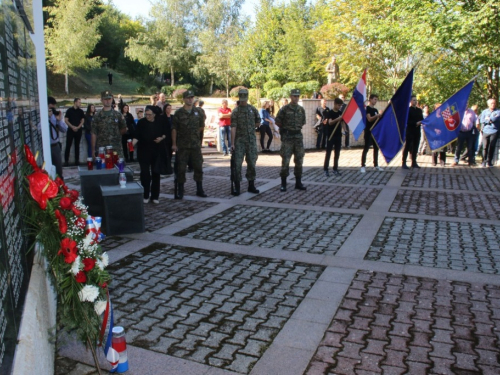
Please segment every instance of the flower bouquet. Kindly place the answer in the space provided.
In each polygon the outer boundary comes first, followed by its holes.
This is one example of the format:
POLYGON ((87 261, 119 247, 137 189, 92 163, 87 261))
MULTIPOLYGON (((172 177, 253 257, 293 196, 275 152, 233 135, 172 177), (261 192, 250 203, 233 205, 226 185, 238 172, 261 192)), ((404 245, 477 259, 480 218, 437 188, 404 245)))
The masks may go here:
POLYGON ((49 265, 48 271, 58 296, 58 322, 60 327, 75 332, 80 340, 91 349, 97 368, 100 372, 95 349, 98 342, 102 341, 101 322, 100 316, 108 307, 108 291, 107 286, 110 281, 110 276, 106 269, 108 262, 107 254, 103 253, 99 243, 103 236, 100 232, 100 218, 93 218, 88 215, 87 209, 77 191, 69 189, 59 176, 53 181, 46 172, 39 168, 29 147, 25 144, 24 148, 28 164, 26 174, 26 186, 32 199, 28 200, 24 217, 34 237, 34 242, 42 245, 42 253, 49 265))

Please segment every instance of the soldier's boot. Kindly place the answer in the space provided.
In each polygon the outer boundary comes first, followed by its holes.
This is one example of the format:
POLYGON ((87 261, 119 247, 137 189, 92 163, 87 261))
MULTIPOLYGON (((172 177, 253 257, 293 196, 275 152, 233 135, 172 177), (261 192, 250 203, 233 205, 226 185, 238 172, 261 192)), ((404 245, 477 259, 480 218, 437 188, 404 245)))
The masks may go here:
POLYGON ((254 180, 250 180, 252 181, 248 181, 248 192, 256 194, 259 194, 260 191, 255 187, 254 180))
POLYGON ((202 182, 201 181, 197 181, 196 183, 197 187, 196 195, 200 197, 207 197, 207 196, 204 191, 202 186, 202 182))
POLYGON ((301 190, 305 191, 306 189, 306 187, 302 184, 301 179, 301 177, 296 177, 295 189, 301 190))
POLYGON ((287 181, 286 183, 287 178, 285 177, 281 177, 281 186, 280 191, 282 192, 286 192, 286 191, 287 181))
POLYGON ((182 183, 178 183, 177 190, 177 196, 176 194, 175 199, 182 199, 184 194, 184 184, 182 183))
POLYGON ((234 181, 234 190, 232 194, 233 195, 235 196, 239 196, 240 194, 240 181, 234 181))

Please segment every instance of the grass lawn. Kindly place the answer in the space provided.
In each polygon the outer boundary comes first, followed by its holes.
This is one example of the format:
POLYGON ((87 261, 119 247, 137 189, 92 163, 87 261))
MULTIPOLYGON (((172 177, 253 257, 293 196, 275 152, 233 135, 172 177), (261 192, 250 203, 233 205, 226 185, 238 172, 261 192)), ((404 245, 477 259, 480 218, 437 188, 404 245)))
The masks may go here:
POLYGON ((99 68, 85 71, 83 70, 78 72, 77 75, 69 77, 69 96, 64 93, 64 76, 61 74, 52 74, 49 70, 47 76, 48 86, 51 93, 59 99, 79 97, 85 98, 90 97, 99 97, 101 92, 108 89, 112 91, 114 95, 122 94, 122 96, 137 96, 137 88, 142 85, 125 75, 112 69, 99 68), (108 84, 108 72, 113 73, 113 85, 108 84))

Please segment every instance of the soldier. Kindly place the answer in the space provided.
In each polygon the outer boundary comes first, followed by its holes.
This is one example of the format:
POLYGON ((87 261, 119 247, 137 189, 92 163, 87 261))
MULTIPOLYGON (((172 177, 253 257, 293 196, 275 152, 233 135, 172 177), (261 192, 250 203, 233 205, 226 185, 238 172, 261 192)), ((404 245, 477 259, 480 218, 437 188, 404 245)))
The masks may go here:
POLYGON ((99 147, 112 146, 114 151, 118 153, 119 157, 124 157, 122 147, 122 135, 126 133, 127 129, 126 123, 121 113, 111 108, 113 97, 112 93, 108 90, 101 92, 101 101, 104 107, 93 117, 91 135, 92 145, 92 155, 96 155, 96 151, 99 147))
POLYGON ((280 129, 281 139, 281 145, 280 154, 282 158, 282 166, 280 174, 282 182, 280 191, 286 192, 286 180, 289 173, 289 166, 292 153, 294 156, 294 173, 296 180, 295 189, 306 190, 306 187, 301 184, 303 158, 305 154, 303 143, 302 128, 305 125, 306 117, 304 108, 298 105, 300 94, 300 89, 293 89, 291 92, 291 103, 284 106, 278 112, 275 122, 280 129))
POLYGON ((203 173, 202 166, 202 159, 200 139, 200 134, 205 126, 202 112, 197 108, 193 106, 194 93, 189 90, 183 93, 184 105, 176 111, 173 118, 172 131, 172 151, 176 153, 176 157, 178 164, 177 180, 178 186, 177 200, 183 198, 186 168, 188 161, 192 161, 194 172, 194 177, 197 187, 196 195, 202 197, 207 197, 202 186, 203 173))
POLYGON ((260 192, 255 187, 254 181, 256 177, 255 166, 258 157, 255 132, 255 128, 260 125, 260 117, 256 108, 248 103, 248 89, 240 89, 238 94, 240 104, 231 114, 231 151, 234 155, 236 167, 236 178, 234 182, 235 186, 233 195, 239 196, 240 192, 241 170, 244 156, 247 164, 247 168, 246 177, 248 181, 248 192, 256 194, 260 192))

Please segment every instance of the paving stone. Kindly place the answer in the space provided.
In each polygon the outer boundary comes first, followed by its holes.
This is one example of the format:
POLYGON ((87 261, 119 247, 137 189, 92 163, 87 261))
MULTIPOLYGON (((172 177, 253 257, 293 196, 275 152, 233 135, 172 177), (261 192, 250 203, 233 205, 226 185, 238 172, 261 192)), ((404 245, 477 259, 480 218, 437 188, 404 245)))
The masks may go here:
POLYGON ((399 190, 389 211, 394 212, 410 214, 418 214, 434 216, 463 217, 477 219, 484 219, 497 220, 500 215, 500 195, 484 193, 480 196, 474 193, 451 193, 439 191, 399 190))
POLYGON ((453 191, 462 190, 471 191, 494 192, 498 191, 495 187, 500 185, 500 180, 495 176, 491 174, 481 174, 480 179, 477 173, 456 174, 442 173, 410 173, 406 175, 401 187, 438 189, 444 191, 453 191))
POLYGON ((135 287, 122 289, 120 298, 114 298, 114 308, 127 329, 128 344, 182 358, 247 374, 262 355, 323 271, 323 267, 287 261, 280 261, 240 255, 234 255, 168 245, 154 244, 109 266, 110 272, 141 268, 142 281, 140 293, 135 287), (246 288, 231 284, 243 274, 253 273, 250 279, 245 279, 244 287, 250 282, 255 282, 255 287, 246 288), (176 259, 158 268, 158 259, 176 259), (291 272, 295 272, 297 277, 285 279, 291 272), (289 288, 274 293, 277 286, 289 288), (148 285, 145 280, 156 280, 148 285))
POLYGON ((335 208, 342 208, 368 210, 381 191, 379 188, 355 187, 340 186, 336 185, 334 189, 326 184, 322 185, 316 185, 306 184, 308 190, 305 195, 303 191, 292 189, 288 189, 286 193, 282 193, 279 186, 271 189, 252 198, 251 201, 291 204, 295 204, 311 206, 321 206, 335 208))
POLYGON ((419 265, 431 267, 455 269, 464 271, 469 270, 471 263, 477 267, 476 272, 500 274, 500 259, 493 257, 498 251, 498 243, 500 243, 500 227, 496 225, 489 225, 469 223, 458 223, 438 221, 387 217, 384 220, 365 257, 368 260, 382 261, 394 263, 419 265), (386 245, 391 242, 401 242, 402 234, 407 230, 414 232, 418 226, 422 227, 421 231, 426 235, 434 238, 440 234, 445 236, 445 240, 441 242, 435 242, 430 245, 421 244, 413 246, 419 239, 419 236, 413 236, 407 240, 411 248, 390 248, 386 245), (470 244, 461 241, 453 243, 452 238, 463 239, 465 232, 470 239, 470 244), (485 236, 493 236, 494 242, 485 242, 485 236))
POLYGON ((328 374, 360 373, 451 374, 481 374, 479 366, 484 366, 486 371, 500 373, 500 348, 497 344, 500 337, 500 320, 493 318, 492 295, 486 292, 494 286, 454 281, 440 281, 428 278, 400 276, 396 280, 389 274, 378 272, 358 271, 326 333, 310 363, 308 368, 328 369, 328 374), (480 321, 470 320, 466 326, 454 317, 460 315, 473 316, 477 312, 481 312, 480 321), (416 301, 420 301, 421 297, 428 302, 422 304, 427 309, 417 308, 416 301), (372 319, 362 307, 373 307, 372 319), (414 297, 401 301, 406 293, 413 293, 414 297), (457 307, 458 311, 448 307, 450 300, 457 307), (430 301, 434 301, 442 308, 436 309, 430 301), (389 303, 397 302, 388 310, 389 303), (387 287, 397 283, 398 288, 387 287), (373 291, 378 288, 379 292, 374 295, 373 291), (348 369, 348 364, 354 367, 348 369))
MULTIPOLYGON (((198 239, 209 239, 213 241, 244 245, 252 245, 258 240, 263 240, 259 247, 271 247, 284 250, 334 255, 361 219, 360 215, 339 214, 335 213, 260 207, 235 206, 202 222, 175 234, 177 236, 198 239), (277 229, 277 233, 269 233, 242 235, 253 222, 263 226, 267 223, 277 229), (225 235, 219 231, 213 235, 209 232, 221 227, 227 228, 231 235, 225 235), (308 220, 315 222, 314 226, 304 230, 307 226, 304 222, 308 220), (321 235, 315 239, 310 238, 311 230, 321 235), (298 246, 291 246, 290 236, 293 232, 293 242, 298 246), (319 250, 317 244, 324 243, 325 247, 319 250), (273 245, 272 240, 280 241, 273 245), (342 241, 337 240, 340 236, 344 239, 342 241)), ((270 278, 264 275, 263 279, 268 279, 269 284, 264 284, 273 290, 272 284, 279 281, 280 288, 284 288, 283 276, 278 273, 270 278)), ((315 279, 302 278, 295 284, 308 288, 315 279)), ((262 276, 258 276, 251 278, 255 285, 257 278, 262 276)), ((245 293, 251 287, 240 292, 245 293)), ((309 277, 314 277, 312 273, 309 277)))

